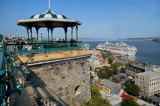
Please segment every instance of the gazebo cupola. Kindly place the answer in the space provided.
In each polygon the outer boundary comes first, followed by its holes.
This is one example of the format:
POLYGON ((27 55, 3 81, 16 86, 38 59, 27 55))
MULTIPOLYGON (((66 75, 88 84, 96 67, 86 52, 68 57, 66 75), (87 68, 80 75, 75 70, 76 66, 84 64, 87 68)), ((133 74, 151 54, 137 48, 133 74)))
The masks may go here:
MULTIPOLYGON (((38 30, 41 28, 47 28, 48 34, 48 41, 53 41, 53 29, 56 28, 63 28, 65 33, 65 41, 67 41, 67 30, 70 26, 71 30, 71 39, 73 39, 73 29, 75 26, 76 30, 76 41, 78 41, 78 26, 82 24, 80 22, 76 20, 70 19, 67 17, 66 16, 57 14, 53 12, 50 8, 50 4, 49 2, 49 7, 48 11, 45 12, 45 13, 37 15, 33 15, 28 19, 22 19, 17 21, 17 25, 23 26, 27 28, 28 38, 29 39, 30 39, 29 36, 29 31, 30 29, 31 37, 32 39, 32 28, 34 27, 36 29, 37 37, 37 43, 38 41, 38 30), (49 34, 49 33, 49 29, 51 32, 51 40, 49 34)), ((31 42, 33 42, 32 40, 31 38, 31 42)))

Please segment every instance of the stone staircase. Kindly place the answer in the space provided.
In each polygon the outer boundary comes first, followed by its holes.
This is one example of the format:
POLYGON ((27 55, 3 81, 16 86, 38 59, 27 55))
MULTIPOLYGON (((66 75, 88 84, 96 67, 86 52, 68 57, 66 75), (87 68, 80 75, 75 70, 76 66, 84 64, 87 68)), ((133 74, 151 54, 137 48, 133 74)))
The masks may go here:
POLYGON ((39 87, 33 88, 33 86, 29 85, 31 86, 26 87, 26 89, 29 95, 29 99, 30 99, 33 105, 34 106, 61 106, 61 104, 60 104, 53 99, 49 92, 46 92, 45 87, 39 87))
POLYGON ((30 87, 26 87, 26 91, 27 91, 29 95, 29 99, 31 100, 33 106, 38 106, 38 104, 36 100, 37 96, 37 94, 32 86, 28 86, 30 87))

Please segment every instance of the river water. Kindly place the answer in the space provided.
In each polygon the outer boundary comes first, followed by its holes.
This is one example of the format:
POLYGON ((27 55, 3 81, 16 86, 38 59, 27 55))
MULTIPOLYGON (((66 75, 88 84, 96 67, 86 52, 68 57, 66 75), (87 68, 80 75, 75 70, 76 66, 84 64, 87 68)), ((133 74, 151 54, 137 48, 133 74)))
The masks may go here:
MULTIPOLYGON (((158 42, 151 42, 139 40, 140 41, 124 41, 126 44, 131 45, 136 47, 138 51, 137 52, 135 56, 130 56, 127 58, 133 58, 131 59, 139 62, 145 62, 149 64, 150 65, 159 65, 160 67, 160 43, 158 42)), ((105 43, 105 41, 83 41, 84 44, 89 44, 90 46, 90 48, 96 48, 96 46, 100 43, 105 43)), ((119 42, 117 41, 110 41, 113 43, 119 42)))

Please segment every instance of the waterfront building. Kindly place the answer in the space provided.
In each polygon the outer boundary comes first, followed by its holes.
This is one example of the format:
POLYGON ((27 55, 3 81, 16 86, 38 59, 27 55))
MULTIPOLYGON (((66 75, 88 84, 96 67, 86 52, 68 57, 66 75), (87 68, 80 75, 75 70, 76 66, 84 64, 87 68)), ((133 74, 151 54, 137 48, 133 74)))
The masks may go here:
POLYGON ((160 73, 156 72, 149 71, 145 72, 136 74, 135 83, 135 84, 139 86, 141 90, 141 95, 146 96, 151 96, 157 93, 160 93, 160 73))
POLYGON ((145 68, 146 71, 150 71, 148 70, 155 72, 160 72, 160 66, 152 65, 147 65, 145 68))
POLYGON ((103 91, 109 95, 115 94, 118 95, 121 89, 121 85, 115 83, 109 80, 105 79, 101 80, 99 80, 94 82, 94 83, 99 89, 103 91))
POLYGON ((136 75, 136 73, 141 73, 149 70, 146 70, 147 64, 146 63, 136 62, 131 62, 131 64, 126 66, 125 71, 126 74, 136 75))
POLYGON ((89 60, 90 62, 90 66, 92 69, 93 70, 97 69, 95 68, 100 68, 106 66, 110 66, 109 62, 108 64, 108 59, 103 59, 102 55, 100 54, 94 54, 94 56, 93 54, 89 60))
POLYGON ((145 69, 144 68, 140 68, 136 66, 132 65, 128 65, 130 66, 126 66, 125 71, 126 74, 130 74, 135 75, 136 73, 140 73, 145 72, 145 69))

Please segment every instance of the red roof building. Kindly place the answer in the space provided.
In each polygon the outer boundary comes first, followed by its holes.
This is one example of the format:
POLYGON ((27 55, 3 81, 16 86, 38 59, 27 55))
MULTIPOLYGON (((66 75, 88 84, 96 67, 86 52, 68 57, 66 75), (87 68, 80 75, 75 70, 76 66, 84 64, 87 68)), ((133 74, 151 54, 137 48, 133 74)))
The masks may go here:
POLYGON ((128 93, 123 92, 123 94, 119 97, 123 98, 123 99, 128 97, 129 98, 130 98, 135 101, 137 99, 135 98, 134 97, 127 94, 128 93))
POLYGON ((103 56, 100 54, 96 54, 97 57, 101 59, 103 59, 103 56))

